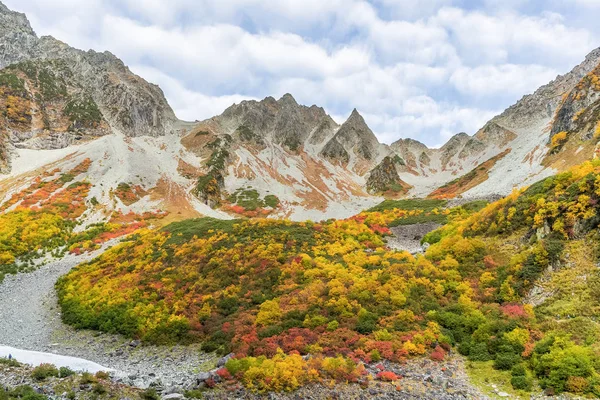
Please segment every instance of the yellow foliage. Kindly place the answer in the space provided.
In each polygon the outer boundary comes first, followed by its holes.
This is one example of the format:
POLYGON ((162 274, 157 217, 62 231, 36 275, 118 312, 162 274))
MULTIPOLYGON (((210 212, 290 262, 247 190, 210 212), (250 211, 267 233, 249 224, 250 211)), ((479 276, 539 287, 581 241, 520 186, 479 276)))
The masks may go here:
POLYGON ((555 149, 564 144, 564 143, 567 139, 567 132, 565 131, 561 131, 553 136, 551 140, 551 149, 555 149))
POLYGON ((256 318, 255 323, 259 325, 265 326, 275 324, 279 322, 281 318, 282 314, 278 300, 268 300, 261 304, 260 309, 256 318))

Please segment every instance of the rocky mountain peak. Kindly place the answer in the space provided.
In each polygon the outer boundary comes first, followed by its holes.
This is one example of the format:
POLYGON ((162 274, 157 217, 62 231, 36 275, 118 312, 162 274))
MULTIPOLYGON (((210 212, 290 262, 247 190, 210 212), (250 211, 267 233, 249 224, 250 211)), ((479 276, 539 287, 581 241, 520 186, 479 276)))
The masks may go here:
POLYGON ((219 133, 233 134, 241 128, 250 135, 281 145, 292 151, 298 150, 306 141, 312 132, 316 131, 319 126, 328 116, 324 109, 313 105, 309 107, 298 104, 292 95, 288 93, 277 100, 270 96, 260 101, 251 100, 232 105, 219 116, 212 119, 218 125, 216 129, 219 133))
POLYGON ((534 93, 526 95, 516 103, 508 108, 501 114, 492 120, 498 122, 502 126, 510 130, 531 122, 537 120, 547 119, 552 117, 562 102, 562 96, 567 92, 574 88, 580 80, 593 70, 600 62, 600 47, 592 51, 588 54, 583 62, 576 66, 569 72, 565 74, 557 76, 554 80, 538 88, 534 93))
POLYGON ((362 116, 358 111, 356 108, 354 108, 351 113, 347 121, 351 121, 356 120, 361 122, 362 123, 366 124, 363 117, 362 116))
POLYGON ((38 39, 27 18, 24 14, 12 11, 0 2, 0 69, 15 62, 28 58, 32 48, 36 46, 38 39))
POLYGON ((297 106, 298 106, 298 104, 295 99, 290 93, 287 93, 283 95, 277 102, 282 105, 297 106))
POLYGON ((404 148, 417 149, 421 151, 426 151, 430 149, 426 146, 426 145, 419 141, 411 138, 402 138, 391 144, 390 147, 395 150, 404 148))
POLYGON ((35 34, 25 14, 10 10, 10 9, 0 2, 0 20, 3 24, 0 24, 0 35, 5 32, 13 31, 12 32, 20 31, 28 34, 35 35, 35 34))
POLYGON ((376 159, 379 153, 380 143, 364 119, 355 108, 349 117, 341 126, 333 138, 326 144, 321 153, 325 157, 331 160, 338 161, 345 163, 352 159, 351 154, 353 154, 360 160, 364 160, 370 162, 376 159))

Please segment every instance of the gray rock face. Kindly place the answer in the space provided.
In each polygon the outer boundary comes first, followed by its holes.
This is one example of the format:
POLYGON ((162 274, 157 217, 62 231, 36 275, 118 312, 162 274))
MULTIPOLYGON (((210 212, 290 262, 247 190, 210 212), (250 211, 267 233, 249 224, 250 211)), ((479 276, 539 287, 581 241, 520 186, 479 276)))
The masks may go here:
POLYGON ((22 61, 60 60, 70 72, 72 84, 79 86, 93 98, 105 118, 113 129, 117 129, 129 136, 149 135, 156 136, 170 132, 177 119, 158 86, 151 84, 134 74, 117 58, 109 52, 99 53, 91 50, 86 52, 75 49, 51 37, 38 38, 32 29, 25 15, 11 11, 0 2, 0 69, 22 61))
POLYGON ((584 141, 590 139, 594 136, 597 122, 600 118, 600 66, 595 66, 597 67, 586 75, 567 96, 557 110, 555 118, 551 130, 551 137, 560 132, 565 131, 570 133, 574 132, 578 132, 582 133, 581 137, 584 141))
MULTIPOLYGON (((354 154, 361 159, 371 161, 377 158, 379 151, 380 145, 376 137, 363 118, 355 108, 348 120, 344 122, 331 141, 335 141, 345 149, 346 153, 354 154)), ((330 150, 338 147, 337 143, 329 147, 329 143, 324 147, 330 151, 322 151, 322 155, 331 158, 335 153, 330 150)))
POLYGON ((308 143, 312 145, 318 145, 326 142, 328 138, 332 137, 335 132, 339 127, 337 123, 328 115, 326 115, 315 130, 312 133, 308 139, 308 143))
POLYGON ((21 13, 11 11, 5 5, 0 2, 0 69, 6 66, 29 58, 31 49, 37 45, 38 40, 25 15, 21 13))
POLYGON ((332 138, 325 146, 322 150, 320 154, 328 159, 333 162, 338 162, 342 164, 346 164, 350 161, 350 156, 344 147, 336 138, 332 138))
POLYGON ((600 47, 589 53, 583 62, 574 68, 568 73, 559 76, 554 80, 546 85, 540 87, 534 93, 525 96, 515 104, 507 109, 501 114, 493 119, 493 121, 501 122, 501 126, 512 127, 518 127, 543 118, 552 117, 562 102, 562 95, 573 88, 591 71, 600 63, 600 47))
POLYGON ((291 94, 287 94, 277 101, 272 97, 268 97, 261 101, 243 101, 230 107, 221 115, 213 119, 219 127, 219 133, 232 134, 243 127, 249 130, 263 141, 270 141, 294 151, 299 150, 313 131, 317 129, 322 122, 330 118, 322 108, 313 105, 309 107, 298 104, 291 94))

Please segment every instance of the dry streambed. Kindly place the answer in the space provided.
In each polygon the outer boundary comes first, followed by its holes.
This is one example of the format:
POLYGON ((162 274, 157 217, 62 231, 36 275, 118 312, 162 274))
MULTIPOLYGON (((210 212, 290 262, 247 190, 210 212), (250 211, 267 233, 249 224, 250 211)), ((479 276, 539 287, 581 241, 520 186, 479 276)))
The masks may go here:
POLYGON ((213 368, 215 361, 214 356, 200 352, 198 346, 140 346, 138 342, 117 335, 103 334, 87 331, 76 331, 62 323, 54 287, 58 278, 80 263, 86 261, 99 254, 104 249, 95 253, 82 256, 68 255, 62 259, 51 261, 33 272, 7 276, 0 286, 0 355, 13 354, 18 359, 19 353, 33 364, 48 362, 63 365, 68 361, 55 355, 77 357, 71 360, 71 368, 94 370, 96 364, 114 370, 117 377, 124 383, 144 387, 150 384, 165 388, 181 387, 190 383, 200 370, 213 368), (9 348, 38 352, 34 353, 16 351, 9 348))

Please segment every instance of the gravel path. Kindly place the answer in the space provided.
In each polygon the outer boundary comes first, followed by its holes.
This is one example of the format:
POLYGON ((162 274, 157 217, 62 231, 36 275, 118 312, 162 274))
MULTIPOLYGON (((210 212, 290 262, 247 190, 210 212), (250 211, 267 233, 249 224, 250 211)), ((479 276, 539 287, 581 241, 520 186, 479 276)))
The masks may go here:
POLYGON ((199 346, 140 346, 138 342, 132 341, 121 336, 88 331, 77 331, 62 323, 54 287, 56 280, 81 262, 89 261, 106 249, 108 245, 94 253, 80 256, 68 255, 60 260, 52 260, 33 272, 7 276, 0 286, 0 345, 15 347, 19 349, 46 352, 85 359, 119 371, 118 375, 124 383, 144 387, 150 385, 166 388, 182 388, 193 382, 199 371, 212 368, 217 361, 214 356, 200 352, 199 346))
POLYGON ((8 275, 0 285, 0 344, 11 346, 28 350, 47 351, 51 338, 53 328, 60 324, 60 316, 56 303, 54 285, 58 278, 78 264, 91 258, 90 255, 76 257, 68 254, 64 259, 52 262, 39 268, 35 272, 12 275, 8 275))

